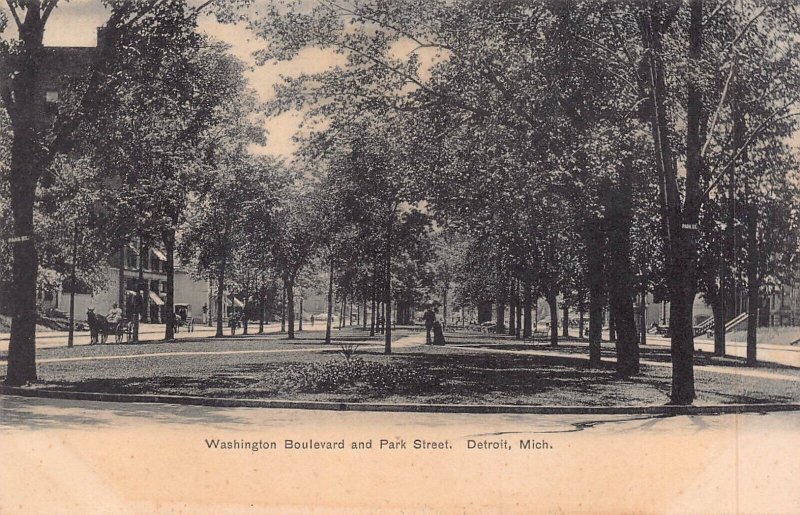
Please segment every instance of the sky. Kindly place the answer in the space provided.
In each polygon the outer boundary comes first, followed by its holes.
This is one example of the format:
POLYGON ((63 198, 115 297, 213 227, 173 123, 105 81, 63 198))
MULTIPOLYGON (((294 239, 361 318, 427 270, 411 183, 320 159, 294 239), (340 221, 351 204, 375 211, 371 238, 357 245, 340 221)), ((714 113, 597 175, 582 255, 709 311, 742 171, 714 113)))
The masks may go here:
MULTIPOLYGON (((252 53, 263 45, 245 26, 221 24, 212 16, 204 14, 199 20, 200 30, 231 45, 231 52, 251 67, 247 74, 251 86, 265 102, 274 96, 273 86, 280 81, 280 75, 294 76, 303 73, 315 73, 341 62, 343 58, 330 51, 311 49, 302 50, 294 60, 283 62, 269 62, 262 66, 256 66, 252 53)), ((109 14, 100 0, 71 0, 67 2, 62 0, 48 22, 44 43, 49 46, 96 46, 96 28, 104 24, 109 14)), ((266 148, 250 148, 256 153, 265 153, 288 158, 296 148, 291 136, 297 131, 302 115, 297 112, 289 112, 266 121, 268 136, 266 148)), ((789 144, 796 149, 800 149, 800 131, 790 138, 789 144)), ((16 37, 16 29, 11 21, 2 37, 16 37)), ((189 0, 190 5, 200 0, 189 0)), ((403 48, 397 48, 396 51, 402 52, 403 48)), ((426 70, 422 69, 423 79, 426 70)), ((1 8, 6 9, 3 2, 1 8)))
MULTIPOLYGON (((247 76, 251 86, 264 101, 273 97, 273 86, 280 81, 280 75, 296 75, 304 72, 311 73, 324 70, 337 60, 331 52, 310 49, 302 51, 297 58, 286 62, 270 62, 257 67, 251 53, 261 47, 256 38, 243 26, 220 24, 213 16, 203 15, 199 20, 200 30, 230 45, 232 53, 250 66, 247 76)), ((105 23, 109 15, 100 0, 72 0, 61 2, 48 21, 44 39, 45 46, 96 46, 96 29, 105 23)), ((257 153, 264 153, 289 158, 297 146, 291 140, 299 125, 301 113, 290 112, 267 120, 268 139, 266 147, 250 149, 257 153)), ((11 21, 3 34, 3 38, 16 38, 16 28, 11 21)))

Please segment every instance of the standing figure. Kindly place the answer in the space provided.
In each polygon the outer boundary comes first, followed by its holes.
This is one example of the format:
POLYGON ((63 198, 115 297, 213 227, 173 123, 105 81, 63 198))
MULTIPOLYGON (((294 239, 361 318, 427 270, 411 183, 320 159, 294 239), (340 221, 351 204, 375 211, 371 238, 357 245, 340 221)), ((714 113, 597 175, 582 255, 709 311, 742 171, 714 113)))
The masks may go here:
POLYGON ((437 345, 444 346, 445 344, 445 339, 443 333, 443 327, 441 323, 436 319, 433 324, 433 334, 434 338, 433 341, 433 345, 437 345))
POLYGON ((432 345, 432 340, 431 335, 434 324, 436 321, 436 317, 434 311, 429 307, 425 312, 423 316, 426 332, 426 345, 432 345))
POLYGON ((235 312, 230 316, 229 321, 229 326, 231 330, 231 336, 233 336, 236 334, 236 330, 238 323, 238 316, 235 312))

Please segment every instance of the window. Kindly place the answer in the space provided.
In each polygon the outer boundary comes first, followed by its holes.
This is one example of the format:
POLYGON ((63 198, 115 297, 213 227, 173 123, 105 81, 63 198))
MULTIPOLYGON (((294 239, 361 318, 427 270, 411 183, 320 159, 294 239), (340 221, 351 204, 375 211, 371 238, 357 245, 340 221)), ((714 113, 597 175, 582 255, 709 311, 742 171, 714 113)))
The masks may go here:
POLYGON ((126 260, 128 268, 136 268, 138 267, 137 258, 137 253, 131 249, 129 247, 126 251, 127 260, 126 260))
POLYGON ((46 91, 45 95, 45 99, 47 103, 57 103, 59 100, 59 93, 56 91, 46 91))

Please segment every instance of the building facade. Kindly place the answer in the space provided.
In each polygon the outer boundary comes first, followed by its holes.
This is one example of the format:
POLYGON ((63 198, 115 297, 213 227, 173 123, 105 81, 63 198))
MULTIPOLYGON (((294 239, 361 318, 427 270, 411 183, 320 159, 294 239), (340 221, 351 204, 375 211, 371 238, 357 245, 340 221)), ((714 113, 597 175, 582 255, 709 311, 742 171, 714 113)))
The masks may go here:
MULTIPOLYGON (((75 317, 83 320, 88 309, 92 308, 103 315, 123 298, 123 309, 130 308, 129 302, 139 290, 143 292, 144 302, 143 322, 162 323, 165 319, 165 304, 167 277, 164 266, 167 257, 157 247, 143 248, 136 242, 131 242, 108 259, 106 286, 101 291, 89 292, 77 285, 62 284, 55 290, 40 291, 37 295, 41 309, 54 309, 64 312, 69 311, 70 295, 75 288, 75 317)), ((59 103, 70 82, 85 75, 97 55, 97 47, 44 47, 41 52, 39 64, 39 83, 38 100, 34 115, 43 129, 51 126, 57 114, 59 103)), ((176 306, 187 307, 201 317, 202 306, 209 303, 209 290, 207 282, 193 279, 187 270, 176 266, 174 277, 174 302, 176 306)), ((0 62, 0 82, 7 76, 4 62, 0 62)), ((98 29, 98 40, 102 34, 102 29, 98 29)))

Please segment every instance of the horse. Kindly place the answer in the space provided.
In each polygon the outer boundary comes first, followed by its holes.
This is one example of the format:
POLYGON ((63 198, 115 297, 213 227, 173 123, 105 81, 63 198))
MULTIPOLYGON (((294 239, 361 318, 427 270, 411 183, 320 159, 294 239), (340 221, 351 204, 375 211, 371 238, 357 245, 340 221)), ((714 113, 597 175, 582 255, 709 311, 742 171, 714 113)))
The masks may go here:
POLYGON ((102 336, 102 340, 100 343, 106 344, 108 335, 113 333, 105 316, 96 314, 93 308, 89 308, 87 312, 87 320, 89 327, 91 336, 90 337, 90 344, 94 344, 98 343, 99 337, 102 336))

